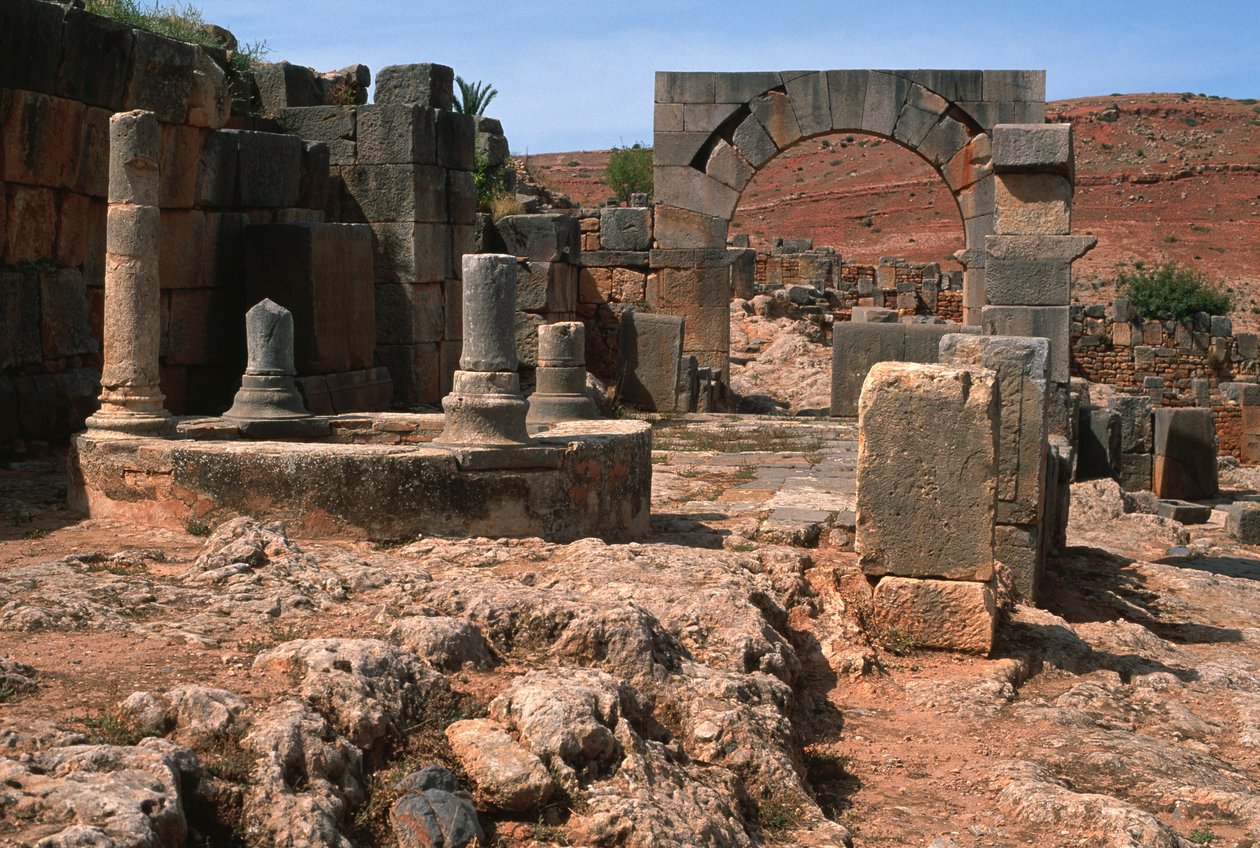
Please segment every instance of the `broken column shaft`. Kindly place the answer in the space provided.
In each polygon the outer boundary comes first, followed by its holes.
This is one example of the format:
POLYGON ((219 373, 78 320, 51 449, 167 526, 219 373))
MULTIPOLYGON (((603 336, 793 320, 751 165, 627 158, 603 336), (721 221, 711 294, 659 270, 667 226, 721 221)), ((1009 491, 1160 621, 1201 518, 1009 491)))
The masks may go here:
POLYGON ((443 434, 434 442, 444 444, 499 446, 530 444, 525 422, 528 405, 520 391, 515 344, 516 260, 514 256, 494 254, 468 254, 463 257, 463 344, 459 370, 454 373, 452 392, 442 400, 447 422, 443 434))
POLYGON ((235 396, 233 405, 223 417, 248 422, 308 418, 309 414, 295 384, 294 353, 294 321, 291 313, 269 299, 263 299, 246 313, 246 331, 248 351, 247 367, 242 379, 242 387, 235 396))
POLYGON ((121 435, 159 435, 170 431, 172 419, 165 409, 159 383, 160 321, 159 257, 159 169, 160 126, 152 112, 136 111, 112 115, 110 128, 109 204, 107 215, 105 289, 101 409, 86 421, 90 430, 121 435))
POLYGON ((539 326, 538 355, 535 392, 530 396, 527 423, 539 425, 566 421, 600 418, 598 408, 586 392, 585 343, 584 325, 579 322, 560 322, 539 326))

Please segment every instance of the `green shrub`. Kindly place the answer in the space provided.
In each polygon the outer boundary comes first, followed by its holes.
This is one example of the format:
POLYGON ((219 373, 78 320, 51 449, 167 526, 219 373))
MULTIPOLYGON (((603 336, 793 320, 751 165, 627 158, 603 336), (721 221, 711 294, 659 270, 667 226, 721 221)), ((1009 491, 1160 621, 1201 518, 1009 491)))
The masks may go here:
MULTIPOLYGON (((496 213, 506 201, 515 201, 514 197, 508 193, 508 172, 515 170, 511 162, 501 167, 492 167, 488 156, 479 149, 475 154, 473 176, 477 199, 478 212, 496 213)), ((496 221, 502 215, 495 214, 496 221)), ((509 212, 503 214, 518 214, 509 212)))
POLYGON ((1166 262, 1149 269, 1135 265, 1132 270, 1119 273, 1116 280, 1117 288, 1123 290, 1131 305, 1143 316, 1152 318, 1167 314, 1177 320, 1187 319, 1197 312, 1219 315, 1227 314, 1231 307, 1230 297, 1210 282, 1200 273, 1179 266, 1173 262, 1166 262))
POLYGON ((615 147, 611 150, 606 173, 606 183, 620 201, 628 201, 631 194, 640 193, 651 194, 653 187, 652 164, 652 149, 636 143, 629 147, 615 147))

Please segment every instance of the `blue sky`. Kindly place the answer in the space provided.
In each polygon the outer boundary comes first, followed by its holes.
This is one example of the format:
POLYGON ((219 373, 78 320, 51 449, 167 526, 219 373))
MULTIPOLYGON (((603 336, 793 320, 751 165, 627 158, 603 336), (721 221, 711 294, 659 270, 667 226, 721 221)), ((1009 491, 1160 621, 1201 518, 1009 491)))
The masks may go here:
POLYGON ((208 20, 231 29, 242 41, 266 40, 270 56, 328 71, 359 61, 375 71, 386 65, 430 61, 451 65, 464 79, 491 81, 500 92, 487 113, 502 120, 514 153, 596 149, 651 140, 653 78, 655 70, 757 70, 859 68, 1046 68, 1048 99, 1131 92, 1190 91, 1239 98, 1260 97, 1260 0, 1200 0, 1188 2, 1097 0, 930 2, 847 2, 697 2, 693 0, 559 3, 486 1, 308 0, 294 4, 259 0, 194 0, 208 20))

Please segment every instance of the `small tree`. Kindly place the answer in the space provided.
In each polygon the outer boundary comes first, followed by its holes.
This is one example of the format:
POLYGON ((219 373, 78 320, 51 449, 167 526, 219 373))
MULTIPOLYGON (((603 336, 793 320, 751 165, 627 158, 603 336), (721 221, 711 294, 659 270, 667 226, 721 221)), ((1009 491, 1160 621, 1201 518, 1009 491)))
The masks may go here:
POLYGON ((1121 271, 1116 278, 1117 288, 1122 290, 1132 306, 1144 317, 1153 318, 1168 315, 1179 321, 1189 318, 1198 312, 1219 315, 1228 314, 1232 305, 1229 295, 1219 289, 1198 272, 1178 266, 1175 262, 1164 262, 1148 270, 1139 262, 1129 271, 1121 271))
POLYGON ((470 83, 459 76, 455 76, 455 82, 461 95, 454 105, 454 111, 467 115, 476 116, 482 116, 490 103, 498 94, 497 90, 488 83, 478 81, 470 83))
POLYGON ((636 143, 629 147, 615 147, 611 150, 606 173, 606 183, 620 201, 628 201, 631 194, 638 193, 651 194, 653 187, 652 162, 652 149, 636 143))

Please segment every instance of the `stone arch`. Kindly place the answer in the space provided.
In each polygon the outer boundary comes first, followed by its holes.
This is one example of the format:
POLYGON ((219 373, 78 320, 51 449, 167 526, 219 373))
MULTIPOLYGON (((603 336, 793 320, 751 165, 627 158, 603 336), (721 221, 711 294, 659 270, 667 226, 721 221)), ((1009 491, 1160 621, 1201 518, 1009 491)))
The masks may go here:
POLYGON ((704 365, 725 367, 726 352, 717 342, 725 335, 717 323, 727 321, 712 292, 723 257, 707 251, 725 251, 731 216, 747 183, 774 155, 805 139, 835 132, 860 132, 883 137, 916 153, 938 172, 956 200, 964 225, 964 313, 967 323, 979 323, 984 297, 984 238, 994 232, 994 183, 991 161, 991 133, 997 123, 1043 123, 1045 115, 1045 71, 833 70, 730 73, 700 72, 659 72, 656 76, 653 159, 656 212, 652 266, 657 272, 662 310, 684 314, 689 322, 686 347, 704 365))

